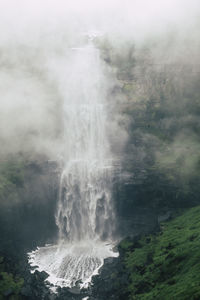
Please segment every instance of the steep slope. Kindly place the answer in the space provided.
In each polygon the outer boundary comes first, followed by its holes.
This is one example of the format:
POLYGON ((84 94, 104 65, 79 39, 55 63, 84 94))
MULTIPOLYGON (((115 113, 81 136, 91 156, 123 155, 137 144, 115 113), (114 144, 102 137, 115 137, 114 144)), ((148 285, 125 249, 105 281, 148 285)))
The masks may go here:
POLYGON ((123 241, 120 246, 124 253, 124 263, 129 275, 129 279, 128 290, 130 294, 129 299, 200 299, 200 249, 200 207, 198 206, 189 210, 182 215, 169 222, 161 223, 161 230, 158 234, 142 238, 135 243, 127 240, 123 241))
POLYGON ((133 238, 128 238, 122 241, 119 246, 120 257, 116 260, 108 261, 102 269, 99 276, 93 278, 94 285, 91 299, 100 300, 106 299, 125 300, 147 300, 155 299, 174 300, 185 300, 200 299, 200 227, 200 205, 186 211, 181 215, 167 222, 160 223, 160 231, 154 234, 133 238))

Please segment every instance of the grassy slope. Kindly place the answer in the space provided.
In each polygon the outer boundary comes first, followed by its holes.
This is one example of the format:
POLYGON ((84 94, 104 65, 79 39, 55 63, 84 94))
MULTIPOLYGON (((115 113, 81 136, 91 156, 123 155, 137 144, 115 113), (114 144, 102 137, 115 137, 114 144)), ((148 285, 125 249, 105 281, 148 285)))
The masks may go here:
POLYGON ((129 281, 128 290, 130 294, 129 299, 182 299, 200 299, 200 206, 187 210, 189 211, 171 221, 161 224, 161 231, 159 234, 141 238, 138 242, 134 243, 127 240, 123 241, 120 246, 122 251, 125 253, 124 260, 125 267, 129 274, 129 281))

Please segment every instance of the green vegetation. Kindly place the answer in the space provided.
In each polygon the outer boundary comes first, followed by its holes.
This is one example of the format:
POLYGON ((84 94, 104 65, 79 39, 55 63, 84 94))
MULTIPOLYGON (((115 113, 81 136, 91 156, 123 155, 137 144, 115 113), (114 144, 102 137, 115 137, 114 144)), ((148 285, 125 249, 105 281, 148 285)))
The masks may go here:
POLYGON ((13 276, 13 274, 9 273, 8 273, 4 271, 5 267, 3 260, 3 257, 0 257, 0 300, 5 299, 9 296, 9 299, 17 300, 20 299, 21 296, 19 295, 24 283, 24 281, 23 279, 18 277, 19 276, 13 276))
POLYGON ((15 194, 15 195, 12 195, 14 199, 16 197, 16 188, 20 188, 23 187, 24 177, 23 173, 24 163, 20 161, 15 161, 9 160, 4 162, 0 162, 0 201, 2 198, 3 202, 7 198, 9 194, 15 194))
POLYGON ((182 215, 170 221, 161 224, 161 231, 156 235, 145 236, 134 242, 127 240, 122 241, 120 245, 120 250, 123 254, 123 263, 129 275, 127 290, 130 299, 167 299, 179 299, 184 300, 200 299, 200 211, 200 206, 188 210, 182 215))

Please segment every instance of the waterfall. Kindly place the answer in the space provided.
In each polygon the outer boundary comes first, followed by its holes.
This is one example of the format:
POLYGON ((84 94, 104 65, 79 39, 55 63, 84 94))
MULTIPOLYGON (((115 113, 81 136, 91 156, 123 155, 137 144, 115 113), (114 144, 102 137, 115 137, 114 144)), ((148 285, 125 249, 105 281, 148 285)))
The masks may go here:
POLYGON ((111 237, 113 222, 113 213, 111 205, 111 200, 110 187, 112 161, 109 149, 108 140, 106 134, 106 106, 104 93, 101 84, 101 65, 98 51, 92 44, 83 48, 74 50, 74 65, 72 71, 72 78, 76 77, 76 81, 74 86, 68 87, 69 95, 64 104, 64 123, 65 131, 64 135, 65 151, 65 166, 61 177, 58 209, 56 217, 56 222, 59 228, 60 235, 60 239, 68 239, 69 241, 89 239, 105 239, 111 237))
POLYGON ((103 263, 104 258, 117 255, 112 252, 112 237, 114 225, 114 214, 112 204, 111 190, 112 184, 112 159, 107 134, 106 91, 104 83, 105 79, 99 52, 91 41, 84 47, 71 49, 71 67, 69 81, 66 77, 66 89, 67 93, 63 105, 64 132, 63 141, 64 148, 63 155, 64 164, 60 182, 59 197, 56 215, 56 221, 59 231, 58 244, 39 248, 28 255, 31 265, 37 265, 40 270, 44 270, 50 274, 49 281, 62 286, 73 286, 78 280, 82 280, 83 285, 90 281, 92 275, 95 274, 103 263))

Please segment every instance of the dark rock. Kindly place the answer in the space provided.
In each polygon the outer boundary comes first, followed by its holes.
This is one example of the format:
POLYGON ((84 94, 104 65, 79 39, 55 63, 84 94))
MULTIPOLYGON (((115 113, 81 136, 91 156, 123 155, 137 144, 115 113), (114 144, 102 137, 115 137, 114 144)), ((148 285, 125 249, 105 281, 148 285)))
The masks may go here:
POLYGON ((79 287, 77 286, 71 288, 70 287, 69 292, 73 294, 80 295, 81 293, 81 291, 79 287))
POLYGON ((31 290, 31 286, 29 285, 24 286, 21 290, 21 294, 24 296, 28 296, 26 297, 31 296, 32 292, 31 290))
POLYGON ((48 296, 47 300, 56 300, 56 295, 54 294, 52 294, 48 296))
POLYGON ((114 262, 115 258, 113 257, 108 257, 110 258, 106 258, 104 261, 104 264, 112 264, 114 262))
POLYGON ((36 278, 42 281, 43 281, 47 278, 49 277, 48 273, 44 272, 46 271, 39 272, 37 269, 34 274, 36 278))
POLYGON ((30 266, 30 270, 33 271, 37 269, 39 267, 37 266, 30 266))
POLYGON ((41 274, 40 275, 43 280, 47 279, 49 276, 49 274, 47 272, 43 271, 39 273, 41 274))
POLYGON ((68 288, 64 287, 66 288, 61 288, 57 289, 58 293, 56 299, 57 300, 65 300, 63 299, 70 300, 82 300, 85 295, 86 298, 87 294, 82 294, 81 292, 75 293, 78 291, 74 289, 76 288, 68 288))
POLYGON ((167 211, 165 214, 161 215, 158 216, 158 223, 162 222, 167 221, 170 219, 172 214, 171 215, 171 211, 167 211))
POLYGON ((13 290, 11 289, 9 289, 7 290, 2 294, 6 297, 7 297, 13 294, 13 290))

